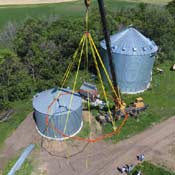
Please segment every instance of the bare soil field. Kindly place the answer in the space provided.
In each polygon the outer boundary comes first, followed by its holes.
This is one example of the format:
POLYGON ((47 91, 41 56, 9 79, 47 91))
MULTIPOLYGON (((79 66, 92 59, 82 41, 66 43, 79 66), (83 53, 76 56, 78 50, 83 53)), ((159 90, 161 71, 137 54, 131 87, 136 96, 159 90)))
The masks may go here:
POLYGON ((32 4, 43 4, 46 3, 44 4, 51 3, 58 3, 62 2, 77 1, 75 0, 0 0, 0 5, 17 5, 32 4))
MULTIPOLYGON (((137 164, 136 156, 140 153, 145 153, 145 159, 150 161, 153 163, 165 166, 175 171, 175 126, 175 116, 167 120, 148 129, 142 133, 120 142, 117 144, 108 143, 104 141, 96 143, 88 143, 80 141, 74 141, 72 140, 61 142, 50 141, 50 143, 46 141, 44 144, 44 148, 39 149, 39 150, 35 155, 39 161, 37 169, 41 170, 41 174, 56 175, 54 174, 68 175, 66 174, 73 175, 107 175, 118 175, 117 167, 123 165, 132 163, 137 164), (52 146, 48 145, 52 143, 52 146)), ((26 147, 29 143, 41 143, 41 138, 36 131, 34 122, 31 113, 26 119, 17 129, 6 141, 5 144, 4 149, 0 151, 0 168, 2 168, 9 159, 18 151, 22 148, 26 147)))

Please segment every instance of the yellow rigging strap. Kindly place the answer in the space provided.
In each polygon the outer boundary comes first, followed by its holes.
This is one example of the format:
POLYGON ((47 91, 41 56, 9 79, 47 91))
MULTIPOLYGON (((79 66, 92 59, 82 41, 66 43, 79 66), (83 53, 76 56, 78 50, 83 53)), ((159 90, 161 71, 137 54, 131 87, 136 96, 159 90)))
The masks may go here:
POLYGON ((95 53, 93 46, 93 45, 90 39, 90 34, 89 37, 90 45, 92 53, 92 54, 94 61, 97 72, 100 82, 103 92, 106 103, 108 110, 109 114, 113 127, 114 130, 116 130, 116 125, 111 112, 110 109, 108 100, 104 85, 102 79, 100 71, 98 65, 95 53))
POLYGON ((78 75, 79 71, 82 58, 83 51, 85 43, 85 37, 83 40, 82 49, 81 47, 80 57, 78 63, 78 65, 75 77, 73 88, 71 97, 70 101, 67 115, 64 129, 64 134, 66 132, 68 120, 69 120, 71 107, 72 106, 73 96, 75 91, 78 75))
POLYGON ((92 44, 94 48, 98 58, 102 67, 104 71, 108 81, 112 89, 113 93, 114 93, 117 100, 120 106, 121 106, 121 100, 120 96, 118 96, 112 82, 106 69, 103 62, 101 57, 99 53, 93 40, 90 34, 89 35, 89 39, 92 44))
POLYGON ((61 87, 64 88, 62 87, 66 84, 65 83, 69 76, 72 68, 77 58, 77 56, 81 47, 83 42, 84 42, 85 37, 84 33, 79 43, 79 45, 73 56, 73 61, 69 64, 68 68, 65 73, 63 77, 63 79, 61 87))
MULTIPOLYGON (((63 77, 63 79, 61 87, 62 88, 64 87, 65 83, 68 78, 70 74, 70 72, 77 58, 77 56, 82 45, 85 39, 85 35, 83 35, 79 43, 79 45, 73 56, 73 60, 69 65, 63 77)), ((48 119, 49 121, 53 119, 50 119, 51 114, 52 110, 51 112, 51 107, 49 104, 48 111, 48 119)), ((60 92, 58 92, 54 99, 57 99, 59 98, 60 94, 60 92)), ((52 104, 53 105, 56 101, 57 100, 54 100, 52 104)), ((48 132, 48 126, 46 129, 46 132, 48 132)))

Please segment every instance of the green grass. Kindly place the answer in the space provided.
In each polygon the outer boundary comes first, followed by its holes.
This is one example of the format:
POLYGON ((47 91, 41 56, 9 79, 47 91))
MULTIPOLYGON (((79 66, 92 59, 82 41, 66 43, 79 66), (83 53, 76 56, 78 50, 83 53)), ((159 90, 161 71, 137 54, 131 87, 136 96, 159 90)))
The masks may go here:
MULTIPOLYGON (((14 5, 8 6, 10 5, 4 6, 0 6, 0 29, 2 29, 9 21, 19 23, 19 22, 23 22, 26 18, 30 17, 39 18, 46 17, 52 15, 53 15, 59 18, 75 18, 84 17, 85 13, 85 10, 84 1, 80 0, 79 1, 62 3, 50 4, 30 5, 14 5)), ((119 0, 105 0, 105 6, 110 9, 112 10, 116 10, 116 8, 120 8, 125 7, 125 8, 130 7, 134 7, 139 3, 124 0, 125 1, 119 0)), ((93 0, 91 4, 91 8, 97 7, 98 9, 98 5, 96 0, 93 0)))
MULTIPOLYGON (((111 138, 114 142, 118 142, 118 141, 136 134, 142 131, 156 123, 157 123, 166 119, 174 115, 175 115, 175 104, 174 106, 175 99, 174 101, 175 93, 175 72, 169 71, 169 69, 171 65, 171 63, 165 63, 159 66, 163 69, 164 69, 164 74, 155 74, 154 72, 153 76, 152 89, 141 94, 133 95, 124 95, 122 96, 124 100, 127 104, 129 104, 134 101, 135 98, 140 96, 144 98, 144 102, 149 105, 149 107, 146 111, 141 113, 138 120, 132 119, 134 118, 129 118, 119 134, 117 135, 112 136, 111 138)), ((112 132, 112 128, 110 124, 108 124, 103 127, 103 132, 106 133, 112 132)), ((117 124, 119 125, 122 121, 122 120, 117 124)))
POLYGON ((32 101, 28 99, 29 100, 18 101, 11 103, 11 106, 15 111, 11 118, 7 121, 2 123, 0 123, 0 147, 2 147, 5 139, 12 134, 12 133, 26 117, 29 113, 30 112, 32 111, 32 101))
POLYGON ((77 136, 83 138, 87 138, 89 136, 90 132, 90 127, 89 122, 85 122, 84 120, 83 125, 83 127, 80 132, 79 132, 77 136))
POLYGON ((82 16, 84 11, 83 4, 80 2, 71 2, 69 3, 65 3, 51 4, 33 5, 28 5, 10 6, 6 6, 0 7, 0 28, 2 28, 6 23, 10 21, 15 22, 21 22, 27 18, 29 17, 40 18, 45 17, 51 15, 53 15, 57 17, 68 18, 80 17, 82 16))
POLYGON ((140 170, 141 170, 142 174, 147 175, 175 175, 175 173, 171 172, 168 170, 164 168, 157 166, 154 165, 146 161, 145 160, 142 164, 138 164, 131 174, 132 175, 136 175, 136 172, 140 170))
MULTIPOLYGON (((6 5, 0 6, 0 29, 2 29, 9 21, 19 23, 19 22, 23 22, 26 18, 30 17, 39 18, 46 17, 52 15, 53 15, 59 18, 74 18, 83 17, 85 14, 85 10, 84 1, 80 0, 74 2, 58 3, 53 4, 23 5, 6 5)), ((105 0, 105 6, 111 10, 116 10, 116 8, 126 8, 135 7, 138 3, 143 2, 151 4, 160 5, 164 5, 170 1, 171 0, 111 0, 105 0)), ((98 5, 96 0, 93 0, 91 4, 91 8, 97 7, 98 9, 98 5)))
MULTIPOLYGON (((22 166, 15 174, 16 175, 30 175, 32 173, 33 169, 32 160, 31 162, 30 158, 27 158, 22 166)), ((2 172, 2 175, 7 175, 8 173, 16 162, 18 160, 19 156, 20 155, 16 156, 9 161, 6 166, 2 172)))

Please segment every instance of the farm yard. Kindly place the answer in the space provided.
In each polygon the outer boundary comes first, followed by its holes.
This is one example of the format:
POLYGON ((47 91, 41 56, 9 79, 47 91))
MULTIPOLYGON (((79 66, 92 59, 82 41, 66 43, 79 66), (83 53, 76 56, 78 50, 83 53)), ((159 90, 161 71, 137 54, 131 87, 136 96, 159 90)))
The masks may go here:
MULTIPOLYGON (((96 143, 91 143, 84 141, 79 141, 75 138, 62 141, 54 141, 41 137, 36 130, 36 125, 33 119, 32 108, 32 97, 39 92, 55 87, 62 86, 61 80, 66 69, 71 61, 73 53, 76 49, 84 31, 84 21, 85 11, 84 2, 79 0, 71 2, 57 1, 50 2, 46 1, 22 1, 18 1, 0 2, 0 47, 0 62, 1 66, 0 73, 1 78, 0 87, 0 109, 2 112, 8 109, 14 109, 13 113, 8 120, 0 123, 0 173, 4 175, 8 173, 19 157, 22 152, 29 144, 34 143, 35 147, 33 151, 21 168, 16 174, 24 174, 28 175, 33 174, 50 175, 59 173, 63 175, 71 174, 120 174, 117 168, 127 164, 132 164, 137 165, 134 169, 131 174, 136 175, 139 170, 145 175, 175 175, 175 169, 174 165, 175 155, 174 124, 175 108, 174 104, 175 88, 175 79, 174 72, 169 70, 175 62, 174 46, 175 38, 175 15, 171 7, 165 6, 171 1, 167 0, 153 1, 145 0, 141 1, 133 0, 114 1, 108 0, 105 1, 105 7, 107 11, 107 18, 110 35, 115 34, 122 25, 126 27, 131 24, 142 33, 154 40, 159 48, 152 71, 152 78, 151 85, 147 91, 133 95, 121 94, 122 100, 129 106, 136 98, 141 97, 144 99, 144 103, 148 105, 148 109, 138 115, 136 118, 130 116, 118 134, 113 134, 111 137, 96 143), (145 155, 145 161, 141 164, 135 157, 143 151, 145 155), (149 3, 144 4, 140 2, 149 3)), ((110 122, 102 126, 96 119, 99 112, 98 108, 90 108, 88 100, 82 107, 87 107, 83 112, 83 126, 77 137, 83 140, 92 140, 113 132, 113 128, 110 122)), ((104 102, 103 92, 93 60, 93 53, 88 52, 89 63, 82 59, 82 64, 80 68, 76 83, 77 90, 85 80, 96 85, 100 95, 104 102)), ((100 42, 104 37, 102 31, 98 9, 98 4, 95 0, 90 3, 92 3, 89 14, 89 30, 93 38, 98 50, 101 50, 100 42)), ((73 88, 75 82, 77 62, 72 69, 72 71, 66 82, 64 87, 69 87, 73 88)), ((106 92, 112 97, 110 86, 105 85, 106 92)), ((123 119, 116 121, 118 129, 122 125, 123 119)), ((110 99, 108 104, 113 105, 113 101, 110 99)), ((87 57, 84 53, 83 58, 87 57)))

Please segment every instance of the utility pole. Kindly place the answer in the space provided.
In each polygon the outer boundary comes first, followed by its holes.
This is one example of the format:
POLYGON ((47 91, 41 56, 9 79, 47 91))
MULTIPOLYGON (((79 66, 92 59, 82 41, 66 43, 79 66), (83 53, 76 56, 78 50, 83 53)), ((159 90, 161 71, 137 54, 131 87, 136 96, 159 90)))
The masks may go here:
POLYGON ((106 14, 104 6, 104 0, 98 0, 99 9, 101 17, 101 21, 103 29, 103 31, 105 39, 106 45, 109 61, 110 68, 112 79, 113 84, 116 92, 118 96, 120 96, 118 88, 117 80, 117 76, 114 69, 113 58, 112 54, 111 45, 109 33, 108 31, 106 18, 106 14))

